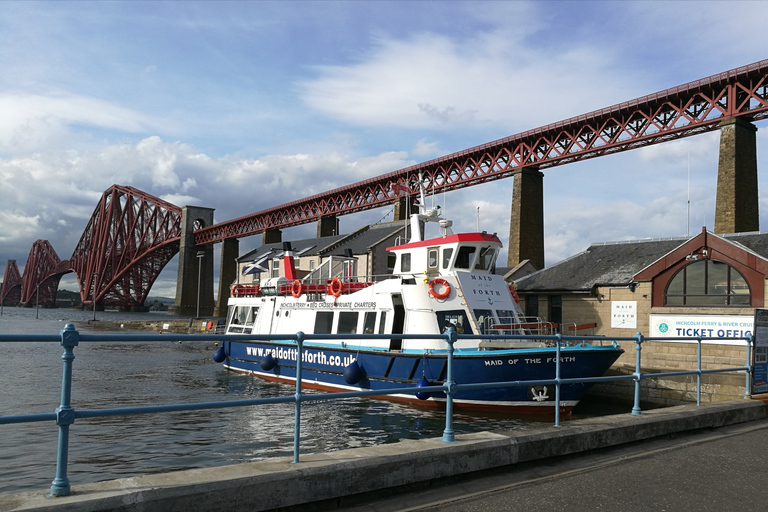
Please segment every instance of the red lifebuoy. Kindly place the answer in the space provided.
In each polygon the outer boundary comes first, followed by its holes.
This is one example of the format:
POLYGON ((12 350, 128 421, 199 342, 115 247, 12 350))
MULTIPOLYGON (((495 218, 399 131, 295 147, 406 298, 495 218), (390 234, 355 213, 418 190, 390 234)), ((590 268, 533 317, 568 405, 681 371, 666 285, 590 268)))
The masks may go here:
POLYGON ((302 290, 302 285, 300 281, 295 279, 292 283, 291 287, 291 291, 292 295, 296 298, 300 297, 302 290))
POLYGON ((342 281, 338 278, 333 278, 328 286, 328 294, 338 298, 342 291, 342 281))
POLYGON ((509 288, 511 294, 516 303, 518 303, 520 302, 519 297, 516 291, 516 289, 514 285, 510 285, 509 288))
POLYGON ((434 298, 439 299, 444 299, 448 297, 451 291, 451 287, 449 283, 445 279, 439 278, 435 278, 430 282, 429 287, 429 292, 434 298), (444 290, 441 292, 437 292, 434 288, 435 284, 440 284, 444 290))

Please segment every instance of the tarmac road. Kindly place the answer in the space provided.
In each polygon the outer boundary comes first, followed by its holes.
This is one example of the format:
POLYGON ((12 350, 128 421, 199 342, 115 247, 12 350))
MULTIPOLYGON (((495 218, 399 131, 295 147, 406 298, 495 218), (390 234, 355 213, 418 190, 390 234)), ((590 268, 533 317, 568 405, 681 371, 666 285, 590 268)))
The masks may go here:
POLYGON ((470 478, 455 479, 425 489, 339 508, 351 512, 482 512, 511 511, 540 512, 621 511, 715 511, 768 512, 768 420, 759 420, 722 428, 691 432, 589 453, 518 465, 514 468, 485 472, 470 478))

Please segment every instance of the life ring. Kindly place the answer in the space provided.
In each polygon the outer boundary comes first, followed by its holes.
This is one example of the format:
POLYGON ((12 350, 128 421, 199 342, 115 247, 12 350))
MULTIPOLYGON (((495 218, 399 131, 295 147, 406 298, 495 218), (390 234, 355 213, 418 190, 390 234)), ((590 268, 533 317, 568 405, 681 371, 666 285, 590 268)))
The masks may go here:
POLYGON ((429 292, 434 298, 439 299, 444 299, 448 297, 451 291, 451 287, 449 283, 445 279, 439 278, 435 278, 430 282, 429 287, 429 292), (443 291, 439 292, 435 291, 434 286, 435 284, 439 284, 443 286, 443 291))
POLYGON ((207 329, 210 330, 211 330, 213 326, 213 322, 211 321, 210 320, 207 324, 207 329))
POLYGON ((516 291, 516 289, 514 285, 510 285, 509 288, 511 294, 516 303, 519 303, 520 302, 519 297, 516 291))
POLYGON ((302 285, 301 283, 298 279, 293 281, 291 287, 291 291, 292 295, 296 298, 299 298, 301 294, 302 290, 302 285))
POLYGON ((342 281, 338 278, 333 278, 328 286, 328 294, 333 296, 337 298, 341 295, 342 289, 342 281))

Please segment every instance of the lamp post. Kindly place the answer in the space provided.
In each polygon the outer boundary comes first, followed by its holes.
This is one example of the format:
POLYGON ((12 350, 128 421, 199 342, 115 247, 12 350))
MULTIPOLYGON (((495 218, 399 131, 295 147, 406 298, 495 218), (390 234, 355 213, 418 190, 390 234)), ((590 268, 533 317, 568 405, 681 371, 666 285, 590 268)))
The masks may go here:
POLYGON ((0 316, 4 315, 3 314, 3 305, 4 299, 3 294, 4 280, 1 284, 0 282, 0 316))
POLYGON ((197 293, 197 300, 196 319, 199 319, 200 315, 200 296, 201 274, 201 263, 202 259, 205 255, 205 251, 202 250, 197 252, 196 256, 198 260, 198 270, 197 293))
POLYGON ((93 321, 96 321, 96 284, 98 273, 94 271, 93 286, 93 321))
POLYGON ((37 283, 36 288, 36 319, 39 319, 39 293, 40 283, 37 283))

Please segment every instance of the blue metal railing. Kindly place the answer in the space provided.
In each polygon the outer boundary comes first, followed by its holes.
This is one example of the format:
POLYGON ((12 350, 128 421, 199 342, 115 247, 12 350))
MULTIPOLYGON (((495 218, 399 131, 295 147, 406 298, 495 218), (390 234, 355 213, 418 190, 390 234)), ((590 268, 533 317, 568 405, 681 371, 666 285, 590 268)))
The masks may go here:
MULTIPOLYGON (((416 386, 412 387, 310 395, 302 393, 302 351, 305 340, 342 339, 360 339, 362 335, 310 335, 299 332, 294 335, 230 335, 229 339, 269 341, 278 338, 282 341, 294 341, 297 345, 295 394, 290 396, 198 403, 176 404, 91 410, 76 410, 71 406, 72 372, 74 349, 80 342, 131 341, 168 341, 167 335, 137 334, 103 334, 81 335, 72 324, 67 324, 59 335, 0 335, 0 342, 48 342, 59 341, 63 349, 63 371, 60 406, 52 413, 6 416, 0 416, 0 425, 54 420, 59 429, 56 474, 51 486, 49 497, 70 495, 71 489, 67 474, 69 427, 78 418, 87 418, 226 408, 295 402, 293 463, 299 462, 301 404, 308 401, 380 396, 406 393, 415 394, 423 392, 424 388, 416 386)), ((645 338, 639 333, 632 337, 613 337, 614 342, 625 341, 634 342, 636 351, 636 366, 634 374, 581 378, 561 379, 561 349, 564 343, 605 342, 607 338, 594 336, 566 336, 560 335, 542 336, 498 335, 489 338, 517 340, 531 339, 552 341, 555 346, 555 377, 551 379, 467 384, 456 383, 453 379, 453 345, 459 339, 486 339, 490 336, 459 335, 451 328, 441 335, 363 335, 367 338, 406 339, 443 339, 447 344, 447 367, 446 380, 442 386, 434 386, 432 390, 440 390, 446 394, 445 427, 441 441, 449 443, 454 441, 453 418, 453 395, 460 390, 539 385, 555 385, 555 426, 560 426, 560 389, 562 385, 574 383, 593 383, 623 380, 635 380, 633 415, 640 415, 640 386, 643 379, 691 375, 697 375, 697 405, 701 405, 701 376, 705 374, 744 371, 746 376, 744 398, 750 398, 751 353, 752 337, 728 339, 746 341, 746 362, 745 366, 702 370, 702 341, 723 341, 719 338, 645 338), (697 370, 644 374, 641 370, 642 343, 649 342, 697 341, 697 370)), ((199 341, 222 341, 222 335, 174 335, 178 340, 199 341)))

